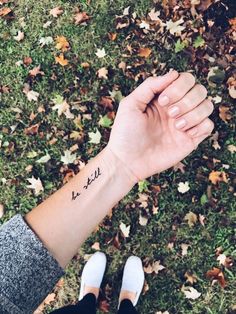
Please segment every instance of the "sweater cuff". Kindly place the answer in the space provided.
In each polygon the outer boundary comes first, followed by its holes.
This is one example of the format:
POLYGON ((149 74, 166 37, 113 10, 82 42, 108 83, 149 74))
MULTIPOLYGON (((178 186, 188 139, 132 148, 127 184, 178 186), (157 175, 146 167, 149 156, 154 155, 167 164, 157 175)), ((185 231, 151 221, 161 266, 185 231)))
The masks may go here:
POLYGON ((60 278, 60 277, 64 275, 64 271, 56 260, 45 247, 41 241, 27 224, 21 215, 18 214, 11 219, 0 228, 0 295, 4 295, 5 299, 9 300, 9 305, 14 304, 17 308, 24 313, 32 313, 50 292, 60 278))

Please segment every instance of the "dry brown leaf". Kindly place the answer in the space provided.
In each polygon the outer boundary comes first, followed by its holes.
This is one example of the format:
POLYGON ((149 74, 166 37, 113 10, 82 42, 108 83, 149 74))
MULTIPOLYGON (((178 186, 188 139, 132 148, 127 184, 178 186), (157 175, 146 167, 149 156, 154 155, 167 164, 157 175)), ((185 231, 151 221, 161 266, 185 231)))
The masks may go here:
POLYGON ((186 220, 190 228, 194 226, 198 219, 197 215, 194 213, 190 211, 190 212, 185 215, 184 220, 185 222, 186 220))
POLYGON ((109 40, 114 41, 115 41, 117 37, 117 33, 110 33, 109 31, 108 36, 109 40))
POLYGON ((19 42, 23 40, 24 38, 24 32, 21 32, 20 29, 15 37, 14 35, 14 39, 19 42))
POLYGON ((63 13, 63 9, 60 8, 62 7, 56 7, 52 9, 51 9, 49 14, 56 18, 62 14, 63 13))
POLYGON ((36 123, 38 124, 35 124, 27 128, 25 128, 24 133, 27 135, 34 135, 38 134, 38 130, 40 125, 40 123, 36 123))
POLYGON ((11 12, 13 11, 9 8, 7 7, 4 8, 0 9, 0 18, 2 16, 6 16, 7 15, 11 12))
POLYGON ((150 55, 152 51, 150 48, 144 47, 140 47, 138 54, 140 57, 148 58, 150 55))
POLYGON ((46 74, 44 72, 40 70, 40 65, 36 67, 29 71, 30 76, 36 77, 38 75, 42 75, 42 76, 46 74))
POLYGON ((206 277, 211 280, 214 281, 214 280, 218 282, 221 286, 223 288, 225 288, 226 284, 226 283, 223 272, 219 269, 215 267, 212 267, 214 268, 210 270, 206 273, 206 277))
POLYGON ((86 12, 79 12, 77 13, 76 13, 74 17, 75 25, 78 25, 84 22, 85 22, 91 18, 92 17, 88 16, 86 12))
POLYGON ((59 54, 61 55, 55 57, 56 64, 57 63, 59 63, 62 67, 63 65, 63 67, 68 65, 69 63, 67 59, 66 60, 63 54, 64 53, 59 54))
POLYGON ((100 251, 100 243, 99 242, 95 242, 91 247, 93 249, 97 251, 100 251))
POLYGON ((108 75, 107 77, 108 73, 108 70, 104 67, 101 68, 97 71, 99 79, 100 78, 108 79, 108 75))
POLYGON ((222 106, 219 107, 219 117, 226 123, 228 123, 228 119, 229 121, 232 117, 232 116, 229 112, 230 108, 222 105, 222 106))
POLYGON ((113 110, 113 102, 111 97, 107 96, 102 96, 98 103, 100 104, 98 105, 102 105, 104 108, 108 109, 113 110))
POLYGON ((190 282, 188 283, 193 284, 197 282, 197 277, 193 274, 187 271, 184 275, 185 279, 186 277, 186 282, 190 282))
POLYGON ((23 62, 26 66, 29 66, 33 61, 31 57, 24 57, 23 62))
POLYGON ((209 175, 209 181, 210 181, 215 185, 220 182, 224 182, 227 183, 228 181, 226 173, 223 171, 214 171, 213 169, 209 175))

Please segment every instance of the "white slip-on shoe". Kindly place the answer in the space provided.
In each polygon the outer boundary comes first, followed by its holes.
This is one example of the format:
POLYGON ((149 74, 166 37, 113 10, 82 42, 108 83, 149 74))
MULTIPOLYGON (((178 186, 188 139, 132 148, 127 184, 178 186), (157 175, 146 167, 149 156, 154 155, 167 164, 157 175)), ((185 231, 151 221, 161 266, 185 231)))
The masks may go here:
POLYGON ((101 252, 96 252, 89 258, 88 262, 84 266, 81 278, 81 284, 79 297, 79 301, 83 299, 84 295, 84 287, 87 286, 98 288, 100 288, 101 283, 105 272, 107 259, 105 254, 101 252))
MULTIPOLYGON (((136 296, 134 301, 132 302, 135 307, 138 301, 138 300, 143 288, 145 278, 144 276, 144 272, 141 259, 139 257, 135 256, 130 256, 127 260, 124 269, 122 282, 121 291, 124 290, 129 291, 133 293, 135 293, 136 296)), ((119 303, 120 305, 120 300, 119 303)))

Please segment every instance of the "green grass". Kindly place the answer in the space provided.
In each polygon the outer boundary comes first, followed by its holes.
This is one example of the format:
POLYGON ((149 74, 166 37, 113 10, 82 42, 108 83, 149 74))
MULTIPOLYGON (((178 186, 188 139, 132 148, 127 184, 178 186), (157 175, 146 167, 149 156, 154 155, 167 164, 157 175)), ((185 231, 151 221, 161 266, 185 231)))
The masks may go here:
MULTIPOLYGON (((72 120, 65 119, 64 115, 58 117, 56 112, 51 110, 53 97, 58 94, 67 99, 69 103, 77 102, 87 107, 86 113, 92 114, 92 120, 82 120, 84 139, 79 142, 78 154, 84 162, 103 148, 109 136, 109 129, 98 126, 98 121, 107 111, 97 104, 101 96, 106 96, 116 87, 123 95, 127 95, 143 79, 133 80, 139 72, 149 76, 154 68, 160 74, 173 67, 180 71, 193 71, 199 81, 205 84, 211 96, 220 95, 224 104, 229 105, 233 114, 233 104, 224 82, 214 87, 208 86, 206 67, 216 66, 200 57, 204 48, 195 49, 197 57, 193 66, 187 50, 174 54, 176 38, 165 34, 151 32, 144 36, 137 25, 133 23, 127 28, 116 31, 116 15, 121 15, 125 7, 131 6, 130 12, 136 12, 138 18, 144 19, 153 7, 152 1, 142 0, 136 2, 123 0, 111 1, 102 0, 92 1, 90 5, 85 1, 38 1, 20 0, 7 5, 13 9, 15 16, 13 20, 0 19, 0 83, 10 88, 10 94, 0 94, 0 133, 2 144, 0 152, 0 203, 4 204, 5 213, 1 220, 2 224, 17 213, 26 213, 46 198, 63 184, 63 175, 60 171, 61 167, 60 156, 76 142, 67 136, 77 128, 72 120), (54 57, 56 50, 54 44, 40 48, 39 38, 50 36, 54 38, 59 35, 63 35, 68 39, 71 48, 65 55, 71 65, 64 68, 55 64, 54 57), (79 7, 93 17, 86 25, 75 26, 73 22, 74 9, 79 7), (41 179, 46 190, 37 197, 26 187, 32 175, 41 179), (127 44, 136 49, 141 46, 149 47, 153 50, 151 56, 146 59, 138 57, 135 52, 128 57, 127 44), (40 94, 38 103, 28 102, 22 90, 25 82, 30 82, 32 89, 40 94), (99 127, 102 137, 101 145, 91 145, 88 141, 88 133, 99 127), (40 123, 39 131, 44 135, 25 136, 24 129, 35 123, 40 123), (28 74, 29 70, 40 64, 45 76, 30 80, 28 74), (105 81, 97 78, 96 71, 102 67, 107 67, 109 71, 109 79, 105 81), (60 5, 65 12, 56 19, 48 16, 49 10, 60 5), (18 67, 14 64, 28 55, 34 60, 30 66, 22 65, 18 67), (129 78, 117 67, 121 61, 125 61, 129 67, 129 78), (24 30, 25 38, 20 44, 13 39, 19 29, 24 30), (46 113, 39 113, 34 120, 30 122, 30 114, 37 111, 38 105, 43 105, 46 113), (48 152, 51 156, 51 160, 44 165, 35 162, 48 152), (95 54, 97 48, 105 48, 107 55, 104 59, 98 59, 95 54), (107 32, 118 32, 116 41, 109 41, 107 32), (90 68, 84 70, 81 66, 82 61, 90 63, 90 68), (49 28, 43 28, 43 24, 49 20, 54 21, 49 28), (55 136, 58 140, 53 146, 47 142, 55 136), (26 157, 33 151, 38 155, 34 158, 26 157), (34 167, 29 174, 25 168, 30 165, 34 167), (23 111, 18 115, 13 108, 18 108, 23 111), (14 150, 9 152, 9 146, 14 142, 14 150), (25 26, 21 26, 21 18, 24 18, 25 26), (13 125, 17 125, 15 131, 10 132, 13 125), (86 87, 86 94, 81 91, 86 87)), ((44 313, 48 313, 54 308, 77 301, 80 276, 85 261, 84 255, 93 253, 92 244, 99 241, 102 251, 107 253, 109 265, 102 288, 102 299, 107 294, 110 305, 110 312, 114 313, 116 309, 124 262, 133 253, 144 259, 159 260, 166 268, 157 275, 151 274, 145 276, 149 289, 140 299, 138 306, 140 313, 148 314, 168 310, 170 314, 229 314, 236 303, 235 265, 228 270, 222 267, 228 284, 224 290, 218 284, 214 285, 206 278, 206 272, 213 267, 219 267, 215 253, 216 248, 221 247, 228 257, 236 258, 236 229, 235 198, 233 194, 235 159, 234 155, 228 151, 227 146, 234 143, 234 130, 233 117, 227 124, 219 118, 218 103, 212 117, 219 135, 220 150, 215 150, 208 139, 192 154, 184 161, 186 173, 176 172, 171 169, 148 179, 149 183, 146 193, 149 197, 147 209, 143 209, 137 201, 139 193, 137 186, 114 208, 112 218, 106 218, 100 227, 99 231, 91 235, 67 269, 62 287, 56 290, 56 301, 45 307, 44 313), (201 293, 201 297, 194 301, 187 300, 180 289, 185 282, 184 275, 187 270, 193 272, 199 279, 193 286, 201 293), (227 171, 229 182, 212 186, 207 177, 213 169, 227 171), (184 221, 184 217, 189 211, 206 216, 205 227, 198 223, 191 229, 184 221), (119 226, 121 222, 131 225, 130 237, 125 239, 120 235, 119 226), (177 190, 178 182, 190 181, 190 191, 182 195, 177 190), (187 256, 181 257, 181 243, 190 244, 187 256), (147 226, 140 226, 139 221, 140 212, 148 217, 147 226), (201 205, 201 195, 208 195, 211 188, 212 199, 201 205), (116 248, 113 240, 119 233, 120 249, 116 248), (159 185, 162 191, 157 194, 153 189, 153 185, 159 185), (159 207, 157 215, 152 213, 153 204, 159 207), (174 241, 173 251, 167 248, 168 243, 174 241), (214 163, 214 158, 221 161, 214 163), (228 169, 222 166, 229 165, 228 169)), ((161 10, 161 18, 165 21, 164 12, 159 1, 155 7, 161 10)), ((82 110, 72 109, 75 115, 83 114, 82 110)), ((192 19, 191 15, 186 11, 186 19, 192 19)), ((76 171, 76 166, 70 167, 76 171)))

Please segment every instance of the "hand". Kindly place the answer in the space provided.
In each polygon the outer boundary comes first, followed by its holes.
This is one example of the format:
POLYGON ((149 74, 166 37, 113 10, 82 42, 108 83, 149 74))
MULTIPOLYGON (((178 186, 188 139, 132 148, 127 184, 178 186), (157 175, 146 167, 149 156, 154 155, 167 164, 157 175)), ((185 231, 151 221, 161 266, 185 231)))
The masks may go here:
POLYGON ((180 73, 172 71, 163 76, 148 78, 130 94, 121 101, 113 126, 109 142, 107 146, 127 167, 138 181, 165 170, 179 162, 193 151, 204 139, 210 135, 214 127, 213 122, 207 117, 213 112, 213 105, 211 101, 206 99, 207 91, 203 85, 195 84, 195 78, 189 73, 180 73))

